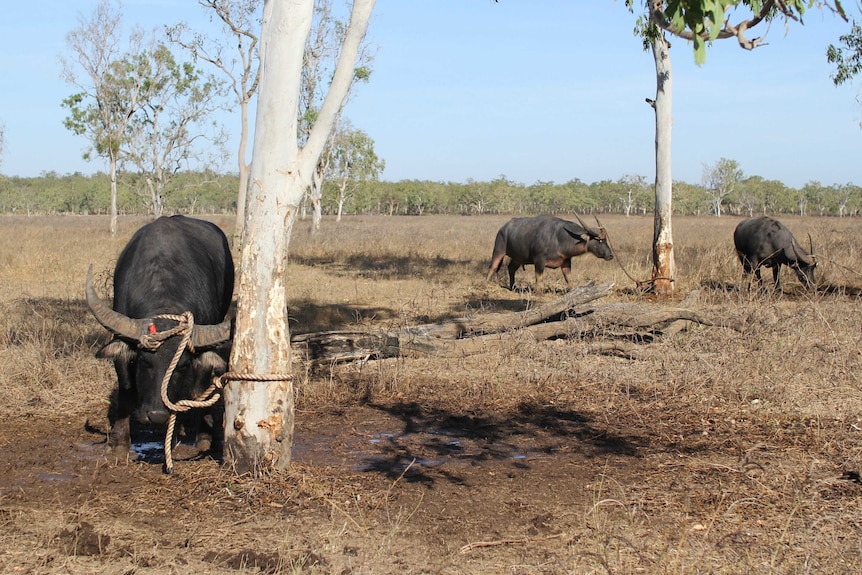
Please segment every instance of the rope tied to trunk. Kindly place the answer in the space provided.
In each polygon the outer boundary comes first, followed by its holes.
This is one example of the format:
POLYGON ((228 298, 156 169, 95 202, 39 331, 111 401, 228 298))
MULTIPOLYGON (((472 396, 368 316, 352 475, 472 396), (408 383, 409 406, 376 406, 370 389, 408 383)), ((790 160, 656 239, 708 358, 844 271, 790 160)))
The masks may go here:
POLYGON ((252 374, 236 372, 227 372, 218 377, 222 384, 227 381, 243 381, 247 382, 252 381, 262 382, 277 381, 291 381, 294 375, 285 373, 280 374, 276 373, 260 374, 252 374))

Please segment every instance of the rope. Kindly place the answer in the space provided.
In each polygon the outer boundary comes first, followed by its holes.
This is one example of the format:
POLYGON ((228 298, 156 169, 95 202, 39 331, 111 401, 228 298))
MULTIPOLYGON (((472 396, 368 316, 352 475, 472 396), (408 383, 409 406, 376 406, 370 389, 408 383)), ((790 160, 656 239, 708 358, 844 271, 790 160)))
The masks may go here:
POLYGON ((196 408, 206 408, 215 404, 221 397, 221 391, 226 381, 289 381, 293 379, 292 374, 248 374, 236 372, 228 372, 213 377, 212 383, 204 392, 194 399, 182 399, 174 403, 167 396, 168 384, 185 349, 194 352, 190 342, 194 326, 193 314, 187 311, 180 315, 168 314, 156 315, 153 319, 167 319, 179 322, 176 327, 160 332, 153 331, 141 337, 138 342, 140 347, 152 351, 158 349, 165 340, 180 334, 182 338, 162 381, 161 388, 161 399, 170 412, 164 445, 165 460, 163 472, 170 475, 173 471, 172 450, 173 438, 177 414, 196 408))
POLYGON ((164 443, 165 461, 163 471, 167 474, 173 473, 172 446, 177 413, 188 411, 189 409, 209 407, 218 401, 222 395, 216 393, 216 389, 220 389, 220 381, 214 379, 213 384, 202 394, 194 399, 182 399, 175 403, 168 398, 167 391, 170 380, 183 353, 187 348, 193 352, 193 348, 190 344, 191 337, 194 327, 194 318, 191 312, 187 311, 180 315, 168 314, 159 314, 155 318, 167 319, 179 322, 176 327, 160 332, 155 331, 154 324, 150 325, 152 332, 144 335, 139 339, 139 346, 150 351, 158 349, 165 340, 180 334, 182 338, 162 380, 161 389, 161 398, 166 407, 170 410, 170 414, 164 443))
POLYGON ((227 372, 218 377, 222 383, 228 381, 289 381, 293 379, 293 374, 279 374, 275 373, 265 374, 251 374, 235 372, 227 372))
POLYGON ((838 263, 832 260, 827 258, 822 258, 826 261, 831 264, 857 276, 858 276, 862 277, 862 274, 854 270, 853 269, 838 263))
POLYGON ((664 280, 673 281, 671 278, 660 278, 662 277, 651 278, 647 280, 637 280, 627 271, 613 246, 610 241, 610 236, 606 233, 606 242, 611 249, 615 259, 620 268, 623 272, 636 286, 641 291, 643 285, 652 285, 659 280, 664 280))

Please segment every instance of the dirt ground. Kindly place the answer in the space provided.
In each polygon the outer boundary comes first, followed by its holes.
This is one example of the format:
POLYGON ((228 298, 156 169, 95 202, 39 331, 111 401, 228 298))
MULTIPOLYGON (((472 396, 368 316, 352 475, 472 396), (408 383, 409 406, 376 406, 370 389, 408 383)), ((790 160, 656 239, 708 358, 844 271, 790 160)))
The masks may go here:
POLYGON ((180 446, 174 476, 162 475, 160 457, 118 466, 102 458, 103 435, 79 418, 0 421, 2 443, 0 529, 17 542, 0 553, 0 571, 7 573, 557 573, 859 573, 862 535, 859 422, 756 421, 714 410, 715 420, 687 417, 657 402, 652 413, 641 410, 635 423, 616 421, 562 406, 527 402, 508 413, 467 413, 399 400, 298 413, 293 469, 285 477, 238 478, 212 460, 180 446), (831 551, 820 554, 815 546, 820 539, 831 551))
MULTIPOLYGON (((5 396, 0 404, 0 573, 73 574, 387 574, 862 573, 862 338, 858 289, 838 289, 840 276, 824 274, 823 292, 812 298, 788 275, 787 293, 772 296, 740 295, 726 285, 739 272, 730 258, 727 273, 709 267, 699 279, 702 293, 691 305, 716 317, 733 313, 746 324, 743 330, 693 325, 673 338, 646 343, 639 358, 584 353, 585 339, 532 340, 511 335, 510 347, 484 355, 356 362, 309 371, 298 390, 293 460, 289 473, 243 478, 186 444, 175 450, 176 473, 164 476, 158 449, 133 462, 117 464, 105 458, 106 398, 115 378, 109 365, 92 357, 104 337, 78 297, 5 298, 0 351, 5 396)), ((324 308, 347 314, 353 326, 444 319, 453 313, 523 308, 533 297, 484 282, 480 255, 468 275, 430 281, 410 269, 356 270, 356 264, 315 266, 312 253, 297 273, 309 285, 326 286, 332 305, 292 296, 317 315, 297 322, 317 329, 334 325, 320 317, 324 308)), ((617 288, 612 301, 642 301, 636 294, 617 288)), ((699 221, 691 233, 704 234, 699 221)))

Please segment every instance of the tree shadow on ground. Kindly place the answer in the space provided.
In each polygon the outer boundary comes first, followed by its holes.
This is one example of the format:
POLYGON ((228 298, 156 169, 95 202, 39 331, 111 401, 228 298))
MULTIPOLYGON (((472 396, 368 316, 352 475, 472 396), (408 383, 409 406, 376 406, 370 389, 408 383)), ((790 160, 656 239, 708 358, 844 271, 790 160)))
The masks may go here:
POLYGON ((433 484, 440 479, 461 484, 467 482, 465 474, 458 473, 459 467, 509 462, 513 468, 530 469, 530 460, 564 454, 576 454, 587 459, 610 454, 637 458, 639 449, 647 444, 643 438, 610 432, 592 422, 590 417, 577 411, 526 401, 509 413, 458 414, 445 409, 423 406, 412 401, 390 405, 369 404, 368 407, 401 421, 401 431, 384 434, 376 438, 377 454, 365 457, 360 468, 368 472, 380 473, 392 479, 403 477, 406 481, 433 484))
POLYGON ((23 297, 0 304, 0 343, 10 346, 17 346, 34 343, 55 357, 63 357, 85 349, 95 350, 109 341, 110 336, 97 322, 91 314, 85 300, 69 300, 54 298, 31 298, 23 297))
POLYGON ((321 331, 328 331, 344 329, 371 321, 380 322, 391 322, 399 319, 397 310, 384 307, 375 307, 328 303, 323 305, 307 300, 291 301, 289 308, 289 323, 292 335, 306 334, 321 331))
MULTIPOLYGON (((776 293, 771 279, 765 278, 762 285, 754 277, 750 282, 744 281, 740 284, 709 279, 701 281, 701 286, 707 290, 730 293, 743 293, 807 297, 813 295, 812 291, 800 284, 792 284, 787 286, 785 281, 782 281, 780 290, 776 293)), ((831 295, 855 298, 862 296, 862 288, 855 286, 830 283, 818 283, 816 291, 816 295, 831 295)))
POLYGON ((404 256, 394 256, 390 254, 373 255, 369 254, 355 254, 342 259, 327 257, 295 256, 292 259, 295 263, 309 267, 324 266, 338 275, 355 275, 362 277, 380 279, 394 279, 400 277, 408 277, 418 275, 427 275, 434 272, 448 272, 452 270, 468 269, 475 264, 470 260, 458 260, 441 257, 427 258, 414 255, 404 256))

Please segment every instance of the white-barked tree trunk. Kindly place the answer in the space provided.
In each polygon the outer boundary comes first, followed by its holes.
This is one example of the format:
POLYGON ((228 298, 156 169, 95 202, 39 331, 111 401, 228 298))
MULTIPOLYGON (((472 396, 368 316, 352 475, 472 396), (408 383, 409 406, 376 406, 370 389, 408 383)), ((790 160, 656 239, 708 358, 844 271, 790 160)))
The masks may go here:
POLYGON ((673 249, 672 222, 672 177, 671 160, 672 108, 672 85, 671 64, 669 50, 670 46, 665 37, 663 32, 659 32, 657 37, 650 42, 655 62, 657 90, 654 103, 656 123, 655 142, 656 164, 655 197, 653 252, 653 289, 657 294, 670 295, 674 292, 675 265, 673 249))
POLYGON ((239 473, 255 473, 268 469, 286 469, 290 464, 294 421, 294 395, 291 381, 277 377, 291 372, 291 352, 285 293, 289 241, 302 197, 309 186, 327 137, 349 92, 360 44, 365 34, 376 0, 354 0, 348 29, 329 91, 307 141, 301 149, 298 144, 298 107, 304 51, 312 22, 314 0, 266 0, 260 38, 260 81, 251 170, 237 289, 237 311, 230 370, 241 376, 258 376, 269 381, 228 381, 225 390, 225 463, 239 473))

